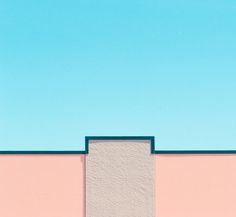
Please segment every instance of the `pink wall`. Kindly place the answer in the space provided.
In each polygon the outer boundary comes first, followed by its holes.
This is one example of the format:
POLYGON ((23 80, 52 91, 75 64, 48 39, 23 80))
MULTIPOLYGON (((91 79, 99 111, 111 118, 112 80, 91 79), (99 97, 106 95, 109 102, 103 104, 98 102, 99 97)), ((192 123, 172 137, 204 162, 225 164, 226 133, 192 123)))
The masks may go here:
POLYGON ((156 155, 156 216, 161 217, 236 217, 236 155, 156 155))
POLYGON ((0 155, 0 216, 5 217, 84 217, 84 155, 0 155))
MULTIPOLYGON (((85 217, 85 159, 85 155, 0 155, 0 216, 7 217, 85 217)), ((236 217, 236 212, 235 206, 236 202, 236 155, 155 155, 156 191, 156 217, 236 217)))

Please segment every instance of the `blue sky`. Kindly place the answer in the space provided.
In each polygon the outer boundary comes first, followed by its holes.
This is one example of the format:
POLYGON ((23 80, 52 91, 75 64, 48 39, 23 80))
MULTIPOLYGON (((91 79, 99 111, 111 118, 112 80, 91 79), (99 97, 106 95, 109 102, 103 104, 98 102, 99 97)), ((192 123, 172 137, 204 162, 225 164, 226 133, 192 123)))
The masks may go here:
POLYGON ((181 0, 157 1, 152 0, 124 1, 88 0, 28 1, 13 0, 11 1, 0 1, 0 149, 5 150, 80 150, 84 148, 84 136, 135 135, 139 136, 148 135, 155 136, 158 149, 188 150, 197 149, 236 149, 236 102, 235 98, 236 88, 235 40, 236 30, 236 2, 231 0, 217 1, 210 0, 188 1, 181 0))

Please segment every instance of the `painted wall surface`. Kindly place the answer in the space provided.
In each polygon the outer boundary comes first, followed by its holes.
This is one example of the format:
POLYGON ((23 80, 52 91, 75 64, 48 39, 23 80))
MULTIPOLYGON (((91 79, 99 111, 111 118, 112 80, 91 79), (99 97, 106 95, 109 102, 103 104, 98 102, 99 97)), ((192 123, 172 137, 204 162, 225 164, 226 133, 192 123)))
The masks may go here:
POLYGON ((0 155, 0 216, 5 217, 84 217, 84 186, 84 155, 0 155))
POLYGON ((236 211, 236 155, 224 155, 156 155, 156 216, 161 217, 236 217, 236 211))
POLYGON ((155 185, 155 167, 154 157, 150 152, 150 141, 109 141, 91 141, 89 144, 89 153, 86 158, 86 217, 155 217, 155 193, 154 189, 155 185))
POLYGON ((150 154, 150 141, 123 141, 91 141, 89 145, 89 154, 85 156, 81 154, 63 155, 30 155, 14 154, 10 155, 4 154, 0 155, 0 216, 7 217, 108 217, 125 217, 129 216, 136 217, 230 217, 236 217, 236 155, 212 154, 200 154, 196 155, 188 154, 181 155, 167 154, 150 154))

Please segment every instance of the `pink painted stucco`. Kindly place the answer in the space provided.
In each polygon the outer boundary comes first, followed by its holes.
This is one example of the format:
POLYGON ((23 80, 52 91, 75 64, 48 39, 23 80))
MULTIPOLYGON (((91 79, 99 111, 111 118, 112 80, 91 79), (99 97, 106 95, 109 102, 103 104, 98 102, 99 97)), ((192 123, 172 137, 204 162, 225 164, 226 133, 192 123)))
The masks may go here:
POLYGON ((0 155, 0 216, 5 217, 84 217, 85 212, 84 195, 84 155, 0 155))
POLYGON ((236 155, 156 155, 156 216, 161 217, 236 217, 236 155))
MULTIPOLYGON (((0 155, 0 216, 7 217, 85 217, 85 155, 0 155)), ((155 203, 156 217, 236 217, 236 211, 235 207, 236 201, 236 155, 224 155, 155 155, 155 176, 156 180, 155 197, 155 203)))

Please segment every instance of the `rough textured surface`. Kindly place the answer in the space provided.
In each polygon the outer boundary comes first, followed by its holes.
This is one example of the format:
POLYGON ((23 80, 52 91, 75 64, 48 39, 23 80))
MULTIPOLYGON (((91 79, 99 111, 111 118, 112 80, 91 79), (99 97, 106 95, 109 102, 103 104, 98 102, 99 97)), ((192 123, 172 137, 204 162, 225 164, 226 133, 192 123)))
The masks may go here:
POLYGON ((86 211, 87 217, 155 217, 155 200, 154 196, 155 192, 154 188, 155 186, 155 167, 154 156, 150 154, 150 146, 149 141, 123 141, 120 140, 116 141, 90 141, 89 148, 89 153, 86 159, 86 211))

